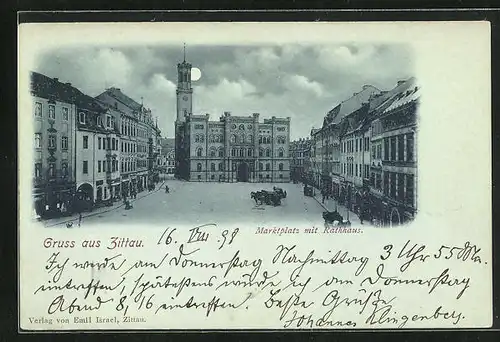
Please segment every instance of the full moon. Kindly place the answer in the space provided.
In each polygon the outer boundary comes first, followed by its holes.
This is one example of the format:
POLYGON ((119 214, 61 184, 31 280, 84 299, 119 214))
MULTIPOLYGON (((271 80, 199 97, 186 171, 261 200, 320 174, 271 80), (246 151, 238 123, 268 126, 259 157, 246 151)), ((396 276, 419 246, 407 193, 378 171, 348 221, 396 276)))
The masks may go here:
POLYGON ((191 79, 192 81, 196 81, 200 79, 201 77, 201 73, 200 69, 195 67, 191 69, 191 79))

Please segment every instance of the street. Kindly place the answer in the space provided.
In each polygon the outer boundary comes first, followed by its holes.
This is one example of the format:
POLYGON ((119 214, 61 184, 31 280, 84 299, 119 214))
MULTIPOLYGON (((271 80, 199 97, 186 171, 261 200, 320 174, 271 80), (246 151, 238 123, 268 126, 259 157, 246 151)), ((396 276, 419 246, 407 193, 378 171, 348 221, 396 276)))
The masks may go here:
MULTIPOLYGON (((160 225, 192 225, 212 223, 227 224, 242 222, 252 222, 252 225, 293 224, 308 226, 314 225, 322 227, 324 223, 322 213, 326 209, 320 204, 321 198, 317 199, 303 195, 303 185, 290 183, 276 184, 288 193, 280 206, 258 205, 250 197, 250 192, 264 189, 272 191, 273 183, 201 183, 170 180, 165 183, 169 186, 170 193, 165 193, 164 184, 154 192, 145 192, 135 200, 131 200, 132 209, 127 210, 121 205, 99 212, 84 213, 81 227, 99 224, 110 224, 114 225, 129 224, 160 225)), ((70 218, 44 221, 46 227, 65 227, 70 218)), ((349 218, 354 226, 359 226, 358 216, 351 212, 349 218)), ((339 206, 338 210, 345 220, 347 213, 345 208, 339 206)), ((324 203, 330 210, 334 210, 333 200, 324 203)), ((77 228, 77 220, 73 218, 73 227, 77 228)))

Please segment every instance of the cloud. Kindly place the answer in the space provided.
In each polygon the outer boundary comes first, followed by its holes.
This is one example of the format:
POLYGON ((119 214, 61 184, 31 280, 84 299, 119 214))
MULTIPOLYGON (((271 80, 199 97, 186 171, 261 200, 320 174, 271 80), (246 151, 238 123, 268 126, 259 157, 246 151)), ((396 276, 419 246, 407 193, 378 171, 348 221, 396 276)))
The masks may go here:
MULTIPOLYGON (((392 89, 398 80, 412 76, 414 57, 406 45, 348 44, 318 46, 293 44, 269 46, 225 46, 187 45, 187 60, 202 71, 201 79, 193 83, 193 111, 198 114, 209 113, 215 121, 225 111, 230 111, 235 115, 249 115, 253 112, 261 112, 261 117, 280 116, 285 117, 290 116, 292 120, 291 138, 306 137, 312 126, 320 126, 326 112, 361 89, 364 84, 371 84, 382 90, 392 89)), ((83 47, 75 49, 60 49, 40 57, 36 70, 74 85, 91 96, 96 96, 110 86, 116 86, 137 101, 144 99, 144 104, 153 109, 153 115, 158 116, 160 128, 165 136, 173 137, 176 114, 176 97, 177 63, 182 61, 182 45, 176 46, 133 46, 116 48, 110 47, 83 47)))
POLYGON ((288 75, 285 79, 285 87, 289 89, 293 92, 299 92, 299 93, 303 91, 308 92, 316 96, 316 97, 320 97, 323 93, 323 89, 321 84, 315 81, 310 81, 307 77, 300 75, 288 75))

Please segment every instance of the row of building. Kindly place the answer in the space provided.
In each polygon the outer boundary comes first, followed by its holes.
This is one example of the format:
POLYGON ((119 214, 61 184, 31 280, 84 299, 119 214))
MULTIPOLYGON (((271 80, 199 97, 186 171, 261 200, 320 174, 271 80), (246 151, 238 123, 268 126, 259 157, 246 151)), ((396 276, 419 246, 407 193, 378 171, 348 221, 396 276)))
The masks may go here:
POLYGON ((371 214, 384 222, 402 223, 413 219, 417 209, 417 152, 416 148, 417 112, 420 94, 420 90, 414 78, 398 82, 394 88, 388 91, 382 91, 370 85, 365 85, 362 90, 336 106, 325 115, 321 129, 312 129, 309 138, 291 142, 291 166, 293 178, 315 186, 328 195, 355 211, 368 208, 371 214))
POLYGON ((191 69, 192 65, 184 61, 178 64, 177 105, 177 117, 175 123, 175 136, 176 176, 181 179, 204 182, 290 182, 290 158, 289 149, 290 127, 290 118, 278 118, 274 116, 268 119, 259 120, 260 114, 254 113, 248 116, 233 116, 230 112, 226 112, 217 121, 211 120, 209 115, 193 115, 193 89, 191 85, 191 69))
POLYGON ((65 83, 36 72, 31 72, 30 88, 33 107, 34 137, 34 150, 33 193, 36 212, 41 215, 48 211, 56 211, 71 206, 76 196, 91 205, 112 201, 146 189, 150 186, 161 166, 161 133, 150 109, 128 97, 117 88, 110 88, 94 98, 83 93, 69 83, 65 83))

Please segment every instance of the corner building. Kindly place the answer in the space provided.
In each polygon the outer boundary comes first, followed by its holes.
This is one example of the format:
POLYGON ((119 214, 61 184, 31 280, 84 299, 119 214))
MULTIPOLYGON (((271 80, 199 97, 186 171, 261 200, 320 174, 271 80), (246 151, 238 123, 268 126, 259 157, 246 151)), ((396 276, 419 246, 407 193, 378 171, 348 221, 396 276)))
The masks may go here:
POLYGON ((230 112, 226 112, 216 121, 210 121, 210 115, 193 115, 192 111, 193 95, 193 90, 191 86, 191 64, 184 61, 178 65, 177 106, 177 118, 175 124, 175 140, 176 174, 178 178, 194 181, 209 182, 270 182, 274 183, 290 181, 290 157, 289 153, 290 133, 290 118, 281 118, 273 117, 259 122, 260 113, 254 113, 249 116, 232 116, 230 112))

